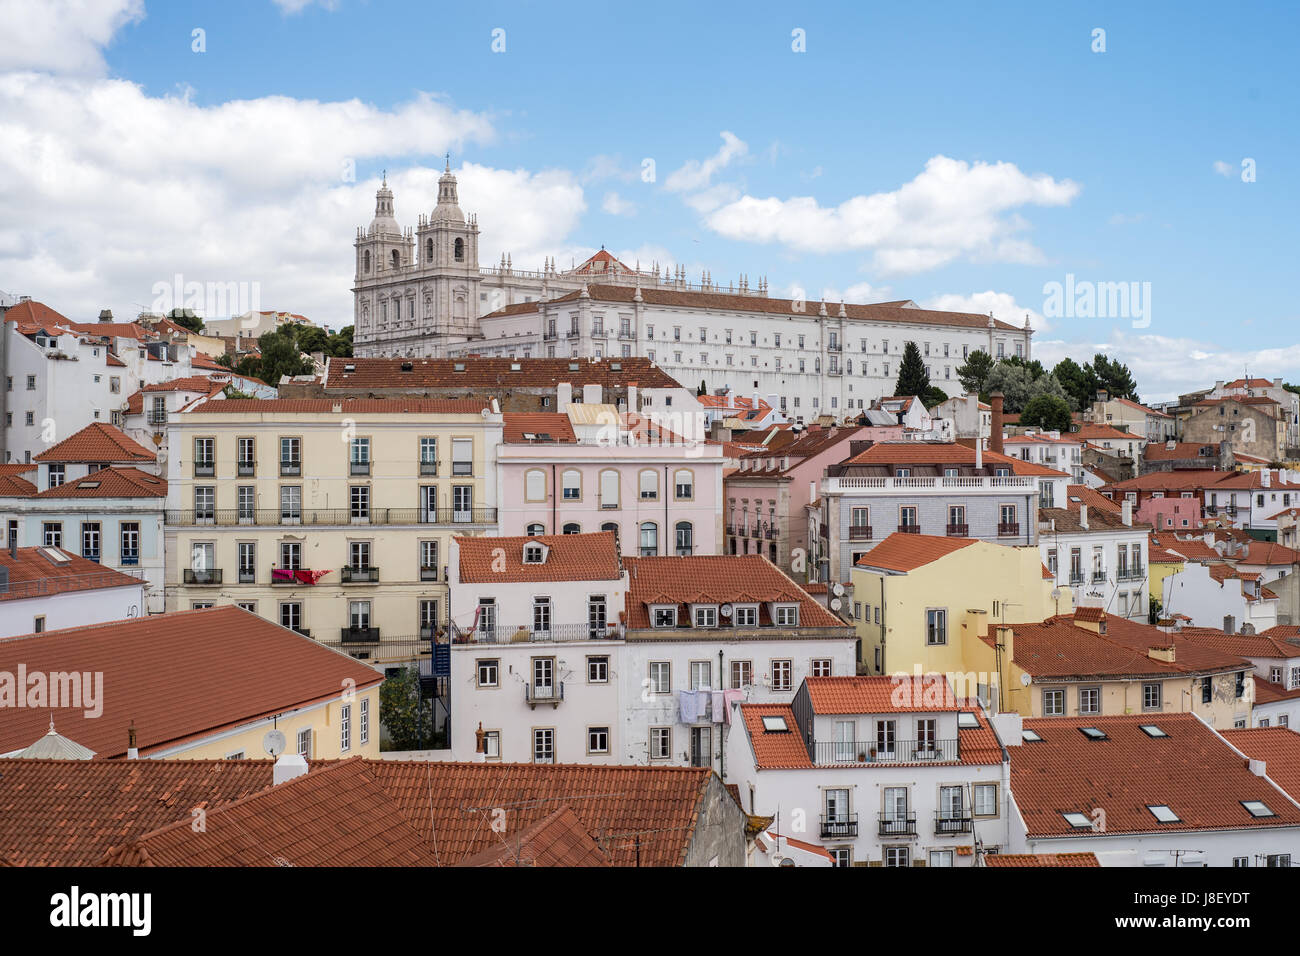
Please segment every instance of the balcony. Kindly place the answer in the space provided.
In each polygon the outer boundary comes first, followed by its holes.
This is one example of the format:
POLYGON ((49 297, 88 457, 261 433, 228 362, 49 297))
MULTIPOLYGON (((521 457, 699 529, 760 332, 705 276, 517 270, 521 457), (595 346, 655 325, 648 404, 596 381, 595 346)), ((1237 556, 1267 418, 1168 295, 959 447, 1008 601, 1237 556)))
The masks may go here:
POLYGON ((538 686, 531 684, 525 684, 525 701, 532 710, 539 704, 550 704, 553 708, 557 708, 559 703, 564 700, 564 682, 561 681, 552 685, 538 686))
POLYGON ((155 426, 159 426, 166 425, 168 421, 168 414, 165 412, 151 412, 148 417, 148 424, 155 426))
POLYGON ((281 460, 280 465, 280 476, 301 476, 301 461, 289 461, 281 460))
POLYGON ((419 629, 418 636, 421 641, 429 641, 433 640, 439 636, 442 630, 438 625, 432 624, 424 624, 419 629))
POLYGON ((935 815, 934 832, 937 836, 947 835, 968 834, 972 832, 973 820, 969 813, 962 811, 936 811, 935 815))
POLYGON ((631 341, 636 338, 630 329, 620 329, 617 337, 621 340, 631 341))
POLYGON ((543 341, 553 341, 557 339, 558 335, 554 329, 543 332, 542 337, 543 341))
POLYGON ((843 352, 843 346, 837 342, 832 342, 827 345, 827 351, 834 352, 843 352))
POLYGON ((827 372, 828 375, 838 376, 843 374, 842 369, 837 365, 832 365, 828 367, 827 372))
POLYGON ((242 584, 251 584, 256 583, 256 575, 255 568, 249 567, 240 567, 237 572, 237 583, 242 584))
POLYGON ((1090 579, 1092 584, 1105 584, 1107 581, 1107 572, 1103 569, 1094 569, 1091 574, 1090 579))
POLYGON ((567 338, 572 339, 576 339, 580 337, 580 331, 576 328, 571 328, 567 334, 567 338))
POLYGON ((327 526, 331 525, 346 526, 361 521, 374 525, 455 524, 491 524, 497 521, 497 508, 454 509, 450 508, 434 509, 416 508, 370 508, 365 515, 353 514, 350 508, 330 509, 254 509, 250 508, 185 510, 169 509, 166 513, 166 524, 173 526, 215 525, 220 526, 273 526, 278 525, 327 526))
POLYGON ((598 625, 583 622, 575 623, 554 624, 548 629, 538 629, 526 624, 480 627, 463 632, 454 622, 451 626, 452 643, 478 643, 495 644, 518 643, 541 643, 575 641, 606 640, 622 638, 621 626, 610 623, 598 625))
POLYGON ((140 559, 139 552, 123 550, 120 563, 124 566, 138 566, 140 559))
POLYGON ((1020 524, 1017 522, 999 522, 998 527, 998 536, 1018 536, 1020 531, 1020 524))
POLYGON ((420 461, 420 475, 427 477, 436 477, 438 474, 438 463, 435 461, 420 461))
POLYGON ((872 528, 868 525, 849 525, 849 541, 860 540, 868 540, 872 539, 872 528))
POLYGON ((913 837, 917 835, 916 815, 912 813, 879 813, 878 818, 878 835, 884 837, 893 837, 904 836, 913 837))
POLYGON ((1076 587, 1084 584, 1085 577, 1082 571, 1077 571, 1071 570, 1069 577, 1069 584, 1076 587))
POLYGON ((237 464, 237 476, 242 477, 248 477, 255 476, 256 470, 256 463, 253 461, 239 461, 237 464))
POLYGON ((350 461, 350 475, 355 476, 369 476, 371 473, 371 463, 368 461, 350 461))
POLYGON ((857 814, 839 814, 834 816, 822 815, 820 819, 820 834, 822 839, 856 838, 858 834, 857 814))
POLYGON ((946 526, 946 536, 965 537, 969 537, 969 525, 965 523, 959 523, 955 524, 951 523, 946 526))
POLYGON ((421 566, 419 573, 419 581, 438 581, 438 568, 435 566, 421 566))
POLYGON ((955 762, 959 757, 958 739, 929 741, 895 740, 882 747, 878 741, 815 741, 811 748, 811 756, 817 766, 886 763, 892 764, 909 763, 934 763, 955 762))
POLYGON ((951 495, 955 490, 970 493, 983 492, 1005 492, 1012 489, 1038 494, 1037 479, 1029 476, 931 476, 921 477, 836 476, 823 478, 821 484, 821 492, 833 494, 850 494, 858 492, 903 492, 915 495, 925 494, 951 495))
POLYGON ((371 584, 379 582, 379 568, 367 566, 362 567, 346 566, 340 569, 341 583, 346 584, 371 584))
POLYGON ((897 530, 899 533, 912 534, 920 534, 920 524, 901 524, 897 526, 897 530))
POLYGON ((213 477, 215 474, 215 461, 195 461, 194 466, 194 477, 213 477))
POLYGON ((376 627, 342 627, 340 640, 344 643, 373 643, 380 641, 380 629, 376 627))
POLYGON ((301 585, 313 587, 318 579, 328 572, 308 569, 292 569, 273 567, 271 574, 271 585, 276 586, 297 586, 301 585))
POLYGON ((726 535, 735 535, 737 526, 732 522, 728 522, 726 525, 726 535))
POLYGON ((199 570, 183 569, 183 581, 185 585, 206 586, 216 586, 222 584, 222 569, 199 570))
POLYGON ((592 326, 591 335, 594 338, 607 338, 609 333, 601 326, 592 326))

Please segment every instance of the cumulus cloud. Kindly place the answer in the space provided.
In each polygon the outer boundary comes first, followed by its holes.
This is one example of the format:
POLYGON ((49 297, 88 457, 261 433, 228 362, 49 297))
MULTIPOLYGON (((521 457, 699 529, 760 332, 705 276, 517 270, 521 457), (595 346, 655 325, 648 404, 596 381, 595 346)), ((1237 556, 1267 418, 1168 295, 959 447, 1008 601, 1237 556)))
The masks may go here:
POLYGON ((1236 167, 1227 162, 1219 160, 1214 162, 1212 166, 1214 172, 1227 178, 1232 178, 1236 172, 1236 167))
POLYGON ((829 253, 862 250, 874 253, 873 269, 883 274, 910 274, 936 268, 963 257, 972 261, 1031 263, 1043 260, 1041 252, 1019 234, 1029 225, 1012 211, 1024 206, 1066 206, 1080 193, 1080 186, 1067 179, 1058 180, 1044 174, 1028 175, 1010 163, 970 163, 937 155, 927 162, 924 171, 895 191, 855 196, 834 207, 823 207, 814 197, 762 198, 746 195, 713 211, 705 219, 706 226, 724 237, 750 242, 777 243, 800 252, 829 253))
POLYGON ((748 153, 748 145, 730 132, 725 130, 720 133, 724 143, 715 154, 703 160, 689 160, 668 176, 664 183, 664 188, 672 192, 692 192, 708 188, 714 175, 748 153))
POLYGON ((971 313, 985 315, 991 312, 995 319, 1018 326, 1023 325, 1025 315, 1029 316, 1031 328, 1040 331, 1048 329, 1048 323, 1040 312, 1018 304, 1013 295, 988 290, 968 295, 942 294, 929 298, 918 304, 925 308, 943 311, 971 313))
POLYGON ((603 196, 601 209, 608 214, 618 216, 630 216, 635 214, 636 210, 635 204, 622 198, 616 191, 609 191, 603 196))
POLYGON ((315 3, 327 10, 337 9, 337 0, 273 0, 274 4, 286 15, 296 14, 315 3))
POLYGON ((122 26, 144 19, 144 0, 41 0, 35 4, 27 0, 0 0, 0 65, 0 72, 28 70, 85 75, 100 75, 106 68, 101 51, 122 26))

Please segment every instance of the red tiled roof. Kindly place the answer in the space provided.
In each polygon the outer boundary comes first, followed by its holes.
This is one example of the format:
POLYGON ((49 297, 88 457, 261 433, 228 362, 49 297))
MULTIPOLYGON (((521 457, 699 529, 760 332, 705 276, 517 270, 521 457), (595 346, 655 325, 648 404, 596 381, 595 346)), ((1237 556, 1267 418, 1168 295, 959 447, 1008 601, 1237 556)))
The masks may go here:
POLYGON ((793 711, 789 704, 742 704, 740 708, 741 715, 755 758, 756 766, 761 769, 810 769, 814 766, 794 718, 793 711), (763 717, 784 717, 786 731, 767 731, 763 725, 763 717))
POLYGON ((1078 501, 1069 500, 1069 506, 1064 508, 1053 508, 1039 507, 1038 518, 1041 527, 1054 521, 1054 531, 1060 533, 1115 531, 1143 534, 1151 529, 1151 524, 1133 521, 1129 524, 1124 523, 1121 509, 1100 494, 1096 496, 1109 502, 1107 507, 1096 507, 1090 498, 1087 503, 1088 511, 1088 527, 1084 528, 1081 515, 1082 495, 1078 501))
POLYGON ((126 363, 122 360, 114 353, 110 351, 111 352, 106 352, 106 365, 110 367, 126 367, 126 363))
POLYGON ((178 820, 111 851, 103 863, 110 866, 432 866, 437 862, 433 847, 406 821, 394 800, 378 782, 372 765, 358 757, 318 768, 296 778, 226 804, 208 813, 203 828, 195 830, 190 819, 178 820))
POLYGON ((1272 387, 1274 383, 1268 379, 1256 378, 1242 378, 1226 383, 1223 387, 1224 389, 1245 388, 1272 387))
POLYGON ((978 539, 893 532, 872 549, 861 556, 855 566, 863 568, 879 569, 901 572, 908 572, 929 564, 954 552, 976 543, 978 539))
POLYGON ((93 472, 85 476, 37 493, 34 497, 47 498, 165 498, 167 494, 167 481, 132 467, 110 467, 93 472))
POLYGON ((1261 566, 1278 565, 1288 565, 1300 563, 1300 551, 1282 545, 1275 542, 1263 541, 1252 541, 1248 546, 1246 553, 1236 555, 1239 565, 1261 566))
POLYGON ((500 537, 478 536, 454 538, 459 550, 459 580, 463 583, 486 583, 492 581, 519 582, 618 581, 622 571, 615 534, 611 531, 585 534, 500 537), (525 564, 523 560, 524 545, 531 542, 541 543, 547 548, 544 564, 525 564))
MULTIPOLYGON (((879 442, 843 463, 850 465, 975 465, 976 450, 964 444, 918 441, 879 442)), ((996 466, 1009 466, 1013 475, 1065 477, 1065 473, 991 451, 982 451, 983 468, 990 469, 996 466)))
POLYGON ((1172 417, 1166 413, 1153 409, 1139 403, 1126 398, 1115 399, 1118 403, 1151 416, 1166 418, 1172 417))
POLYGON ((20 332, 24 334, 31 334, 39 330, 51 332, 61 327, 68 328, 72 326, 71 320, 41 302, 33 300, 27 300, 18 303, 7 310, 4 314, 5 321, 12 321, 16 323, 20 332))
POLYGON ((1011 788, 1030 837, 1087 838, 1093 831, 1071 827, 1062 814, 1079 812, 1088 818, 1096 807, 1105 811, 1105 836, 1126 833, 1208 830, 1300 825, 1300 810, 1267 782, 1251 773, 1245 760, 1193 714, 1141 715, 1037 718, 1024 720, 1024 727, 1035 731, 1043 741, 1008 747, 1011 759, 1011 788), (1159 824, 1147 806, 1169 806, 1180 822, 1159 824), (1276 816, 1254 818, 1241 803, 1252 800, 1262 801, 1276 816), (1091 740, 1079 731, 1081 727, 1095 727, 1107 735, 1105 740, 1091 740), (1142 725, 1157 725, 1167 736, 1151 737, 1141 730, 1142 725))
POLYGON ((272 785, 272 764, 266 760, 60 760, 0 759, 0 856, 19 866, 86 866, 98 864, 106 854, 142 834, 178 821, 190 826, 195 808, 209 811, 272 785))
POLYGON ((503 440, 507 443, 532 444, 553 442, 564 443, 576 443, 577 439, 567 414, 557 413, 508 413, 502 416, 504 421, 503 440), (525 433, 535 435, 550 435, 549 439, 541 439, 531 440, 524 437, 525 433))
POLYGON ((1300 698, 1300 688, 1290 689, 1262 678, 1257 675, 1254 677, 1255 705, 1258 706, 1300 698))
POLYGON ((1275 405, 1279 404, 1275 399, 1265 396, 1253 396, 1234 395, 1217 398, 1206 398, 1196 402, 1194 407, 1213 406, 1233 402, 1244 405, 1261 405, 1270 404, 1275 405))
POLYGON ((1121 430, 1110 425, 1099 423, 1082 423, 1077 430, 1070 433, 1080 439, 1092 441, 1108 439, 1117 440, 1138 440, 1145 441, 1145 436, 1121 430))
POLYGON ((643 388, 681 388, 680 384, 648 359, 639 357, 611 358, 594 361, 588 359, 536 358, 522 359, 465 357, 456 359, 330 358, 325 379, 325 389, 401 389, 460 388, 490 390, 502 388, 554 388, 561 383, 570 383, 578 395, 583 385, 598 384, 605 388, 621 388, 631 384, 643 388), (411 365, 411 371, 403 372, 402 365, 411 365), (346 372, 348 365, 355 371, 346 372))
POLYGON ((1061 868, 1078 867, 1101 867, 1095 853, 1084 852, 1080 853, 1007 854, 993 854, 984 856, 984 865, 988 867, 1001 868, 1045 867, 1061 868))
POLYGON ((1217 445, 1212 443, 1192 442, 1148 442, 1143 451, 1143 458, 1148 461, 1161 461, 1203 458, 1217 462, 1219 457, 1219 450, 1217 445), (1202 449, 1208 449, 1210 454, 1204 455, 1200 454, 1202 449))
POLYGON ((33 463, 0 463, 0 476, 20 476, 37 470, 37 465, 33 463))
POLYGON ((814 712, 818 714, 869 714, 911 712, 953 712, 962 708, 945 676, 941 674, 927 674, 920 678, 884 676, 807 677, 805 682, 814 712))
POLYGON ((512 867, 521 866, 544 867, 607 867, 611 865, 609 858, 585 828, 575 812, 570 807, 563 807, 519 833, 502 835, 500 844, 481 851, 458 865, 466 867, 512 867))
POLYGON ((1155 546, 1161 547, 1167 551, 1186 560, 1205 562, 1222 560, 1222 556, 1213 548, 1205 543, 1203 539, 1197 538, 1180 539, 1172 534, 1161 533, 1158 538, 1154 534, 1149 536, 1149 541, 1155 546))
POLYGON ((32 482, 13 474, 0 474, 0 497, 28 497, 36 493, 36 486, 32 482))
POLYGON ((157 458, 156 453, 150 451, 129 437, 119 429, 109 424, 94 422, 33 458, 38 462, 84 463, 155 462, 157 458))
POLYGON ((134 322, 103 322, 81 323, 74 322, 69 325, 75 332, 84 335, 138 339, 153 338, 153 332, 144 326, 134 322))
POLYGON ((103 672, 102 716, 86 718, 83 707, 12 710, 0 725, 0 754, 27 746, 46 732, 52 716, 61 734, 105 757, 123 756, 127 748, 129 724, 135 723, 141 756, 304 705, 337 698, 349 678, 359 690, 383 681, 380 673, 312 640, 229 604, 209 609, 170 613, 0 640, 0 670, 13 672, 21 661, 29 672, 75 671, 103 672))
POLYGON ((1268 658, 1279 659, 1300 658, 1300 644, 1288 644, 1283 636, 1271 636, 1274 628, 1261 634, 1228 634, 1220 630, 1209 628, 1184 628, 1174 633, 1194 644, 1213 648, 1224 653, 1244 658, 1268 658))
MULTIPOLYGON (((28 546, 12 552, 7 548, 0 551, 0 566, 8 570, 8 588, 0 593, 0 602, 24 599, 39 596, 43 597, 61 593, 143 585, 141 580, 111 569, 72 552, 28 546), (66 562, 56 565, 46 555, 46 551, 54 551, 66 558, 66 562)), ((0 743, 0 754, 9 750, 0 743)))
POLYGON ((1121 514, 1123 505, 1105 496, 1095 489, 1082 485, 1072 484, 1067 487, 1067 499, 1073 507, 1079 504, 1087 504, 1090 509, 1100 509, 1121 514))
POLYGON ((347 415, 374 413, 390 414, 478 414, 490 405, 484 399, 459 399, 387 398, 369 399, 346 397, 320 399, 228 399, 207 402, 187 409, 188 413, 242 414, 257 413, 270 415, 328 413, 347 415))
POLYGON ((229 382, 217 382, 210 378, 203 376, 192 375, 171 380, 143 386, 142 392, 151 392, 186 391, 202 394, 214 394, 224 388, 229 382))
MULTIPOLYGON (((798 636, 798 629, 815 627, 845 627, 845 623, 824 607, 761 554, 638 557, 623 559, 629 575, 627 610, 629 628, 650 628, 649 604, 666 605, 760 603, 760 625, 768 621, 766 602, 799 603, 799 628, 783 628, 782 635, 798 636)), ((672 631, 668 636, 691 636, 697 632, 684 627, 685 635, 672 631)))

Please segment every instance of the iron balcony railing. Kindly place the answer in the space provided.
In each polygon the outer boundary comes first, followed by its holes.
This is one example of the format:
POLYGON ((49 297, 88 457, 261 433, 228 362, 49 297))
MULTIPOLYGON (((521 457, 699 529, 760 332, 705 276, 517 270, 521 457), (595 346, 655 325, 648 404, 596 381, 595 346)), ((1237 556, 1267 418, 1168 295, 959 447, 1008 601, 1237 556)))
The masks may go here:
POLYGON ((849 540, 868 540, 872 539, 872 528, 868 525, 849 525, 849 540))
POLYGON ((211 477, 215 475, 215 461, 208 461, 198 462, 196 461, 193 466, 194 477, 211 477))
POLYGON ((378 642, 380 638, 380 629, 376 627, 350 627, 341 627, 341 642, 348 643, 378 642))
POLYGON ((435 461, 420 461, 420 476, 435 477, 438 475, 438 463, 435 461))
POLYGON ((891 812, 883 812, 878 815, 878 836, 917 836, 916 817, 915 813, 891 812))
POLYGON ((143 583, 141 572, 135 571, 130 572, 105 569, 101 570, 56 577, 45 577, 34 580, 22 581, 10 580, 0 586, 0 596, 7 598, 23 598, 54 594, 69 590, 93 589, 123 586, 130 583, 122 579, 128 577, 134 579, 138 583, 143 583))
POLYGON ((841 344, 833 342, 827 345, 827 350, 833 352, 842 352, 843 348, 841 344))
POLYGON ((239 461, 237 464, 237 476, 251 476, 255 475, 256 469, 256 463, 253 461, 239 461))
POLYGON ((371 474, 371 463, 368 461, 350 461, 350 475, 355 476, 367 476, 371 474))
POLYGON ((999 522, 998 527, 998 536, 1018 536, 1020 528, 1019 522, 999 522))
POLYGON ((946 526, 946 532, 947 536, 967 537, 969 533, 969 525, 965 523, 951 523, 946 526))
POLYGON ((471 630, 462 629, 453 623, 451 627, 452 640, 456 643, 484 643, 489 644, 534 643, 617 639, 623 635, 620 625, 610 623, 603 624, 575 623, 555 624, 548 628, 535 628, 529 625, 479 627, 471 630))
POLYGON ((920 534, 921 529, 919 524, 901 524, 897 526, 898 533, 916 534, 920 534))
POLYGON ((465 509, 443 508, 373 508, 354 514, 351 508, 327 509, 283 509, 277 508, 255 509, 167 509, 166 524, 174 526, 195 526, 344 525, 365 524, 380 525, 427 524, 491 524, 497 521, 497 508, 479 508, 465 509))
POLYGON ((1117 580, 1122 581, 1133 581, 1142 580, 1145 576, 1145 568, 1141 565, 1130 567, 1121 567, 1117 573, 1117 580))
POLYGON ((421 566, 419 573, 419 580, 424 581, 438 581, 438 568, 435 566, 421 566))
POLYGON ((564 700, 564 682, 560 681, 549 685, 536 686, 530 683, 524 685, 526 703, 533 707, 539 704, 550 704, 555 706, 564 700))
POLYGON ((149 425, 165 425, 168 421, 168 415, 164 411, 163 413, 151 412, 148 418, 149 425))
POLYGON ((340 569, 341 583, 347 584, 374 583, 379 583, 379 568, 367 566, 363 567, 346 566, 340 569))
POLYGON ((301 461, 290 461, 280 460, 280 476, 301 476, 301 461))
POLYGON ((828 815, 822 814, 820 820, 820 834, 822 839, 845 838, 855 838, 858 834, 858 827, 857 814, 846 814, 828 815))
POLYGON ((558 337, 558 333, 554 330, 548 330, 543 332, 543 341, 555 341, 558 337))
POLYGON ((1104 584, 1107 580, 1107 572, 1103 569, 1094 569, 1091 574, 1091 583, 1096 584, 1104 584))
POLYGON ((966 834, 972 832, 973 822, 971 814, 966 811, 949 811, 935 811, 934 831, 936 835, 966 834))
POLYGON ((238 569, 237 582, 243 584, 247 584, 256 583, 256 573, 254 568, 246 568, 242 567, 238 569))
POLYGON ((934 763, 953 762, 959 759, 959 744, 957 739, 929 740, 896 740, 886 744, 876 741, 813 741, 811 755, 816 765, 870 764, 875 763, 934 763))
POLYGON ((1081 586, 1084 582, 1084 575, 1082 571, 1071 571, 1069 577, 1069 584, 1072 586, 1081 586))
POLYGON ((222 569, 199 570, 191 569, 183 569, 183 580, 186 585, 198 585, 213 586, 222 584, 222 569))

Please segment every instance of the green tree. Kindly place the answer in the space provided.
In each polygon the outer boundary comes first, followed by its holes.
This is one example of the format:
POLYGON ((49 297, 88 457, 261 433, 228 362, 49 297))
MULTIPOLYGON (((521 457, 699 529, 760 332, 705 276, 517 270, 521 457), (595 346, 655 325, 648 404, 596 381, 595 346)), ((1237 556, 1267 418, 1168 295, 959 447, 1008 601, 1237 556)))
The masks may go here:
POLYGON ((1030 391, 1032 380, 1027 369, 1022 365, 1018 365, 999 360, 993 367, 985 381, 986 392, 990 394, 995 391, 1001 391, 1004 397, 1004 409, 1009 413, 1019 413, 1031 397, 1030 391))
POLYGON ((986 394, 985 382, 994 365, 994 361, 988 353, 982 350, 977 350, 969 354, 965 362, 957 368, 957 376, 965 394, 986 394))
POLYGON ((944 390, 935 386, 930 386, 922 397, 922 403, 928 409, 933 408, 943 402, 948 400, 949 396, 944 390))
POLYGON ((702 379, 699 387, 697 390, 697 396, 706 396, 708 392, 706 381, 702 379))
MULTIPOLYGON (((314 370, 310 360, 303 356, 297 345, 297 338, 292 328, 287 326, 282 329, 274 330, 263 334, 259 339, 259 348, 261 355, 258 377, 272 386, 278 386, 281 377, 308 374, 314 370)), ((245 360, 241 360, 239 368, 243 369, 245 360)))
POLYGON ((1053 368, 1053 373, 1063 387, 1074 411, 1082 411, 1091 404, 1095 390, 1095 377, 1090 366, 1081 366, 1069 357, 1063 359, 1053 368))
POLYGON ((223 391, 225 398, 230 399, 255 399, 255 395, 245 392, 237 388, 233 385, 227 385, 223 391))
POLYGON ((905 346, 894 394, 896 396, 911 396, 924 397, 930 387, 929 377, 926 371, 919 347, 913 341, 907 341, 905 346))
POLYGON ((192 332, 201 333, 204 327, 204 321, 190 309, 174 308, 168 313, 167 318, 174 323, 192 332))
POLYGON ((1108 359, 1103 353, 1096 353, 1091 366, 1099 387, 1105 390, 1111 398, 1124 398, 1134 401, 1138 401, 1137 386, 1128 367, 1117 360, 1108 359))
POLYGON ((1046 393, 1042 393, 1029 400, 1019 416, 1021 425, 1036 426, 1045 430, 1057 430, 1064 432, 1069 430, 1071 423, 1071 410, 1069 404, 1064 398, 1046 393))
POLYGON ((346 326, 337 333, 329 335, 328 354, 333 357, 348 358, 353 357, 353 346, 354 326, 346 326))
POLYGON ((421 705, 417 668, 407 665, 395 675, 386 679, 380 686, 380 720, 387 732, 387 750, 415 750, 429 747, 433 742, 432 713, 432 700, 421 705))
POLYGON ((302 325, 295 328, 295 340, 298 350, 309 355, 318 352, 329 354, 329 335, 325 330, 317 326, 302 325))

